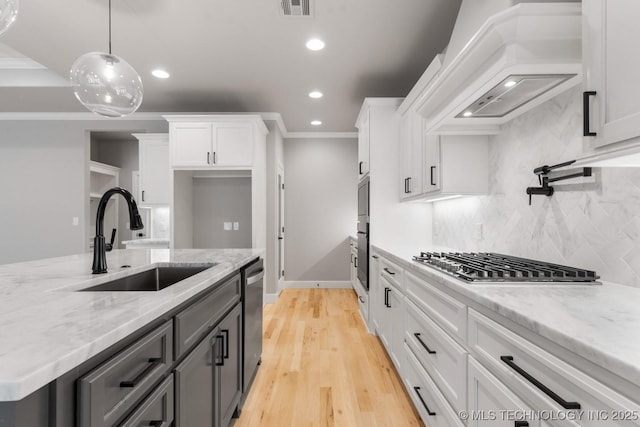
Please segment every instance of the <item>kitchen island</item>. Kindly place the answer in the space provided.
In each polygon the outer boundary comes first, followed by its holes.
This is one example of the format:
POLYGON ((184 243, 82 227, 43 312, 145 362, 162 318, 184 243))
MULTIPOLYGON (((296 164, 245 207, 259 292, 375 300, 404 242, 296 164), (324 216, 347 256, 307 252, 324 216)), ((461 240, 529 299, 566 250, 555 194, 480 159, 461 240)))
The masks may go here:
POLYGON ((170 323, 170 316, 180 307, 193 302, 195 296, 201 295, 261 256, 264 251, 260 249, 215 249, 207 250, 189 249, 173 250, 116 250, 107 254, 108 274, 91 275, 92 254, 83 254, 0 266, 0 296, 3 300, 0 315, 0 413, 9 403, 22 400, 45 388, 55 380, 106 352, 132 335, 163 320, 170 323), (215 266, 159 291, 117 292, 78 292, 83 289, 159 266, 170 265, 195 265, 215 266))

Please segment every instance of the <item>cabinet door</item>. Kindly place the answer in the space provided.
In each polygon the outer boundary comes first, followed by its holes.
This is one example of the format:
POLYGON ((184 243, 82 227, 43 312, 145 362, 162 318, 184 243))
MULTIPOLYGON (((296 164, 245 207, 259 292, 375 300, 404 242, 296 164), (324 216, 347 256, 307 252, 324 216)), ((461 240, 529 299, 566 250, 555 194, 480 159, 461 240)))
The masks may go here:
POLYGON ((224 319, 219 325, 220 333, 222 336, 222 362, 219 367, 219 383, 217 384, 219 397, 219 417, 217 426, 222 427, 228 426, 230 421, 236 410, 242 391, 242 370, 241 366, 242 344, 241 334, 242 328, 242 317, 241 304, 238 304, 224 319))
POLYGON ((381 303, 382 307, 379 320, 380 322, 379 336, 389 354, 391 353, 391 336, 393 331, 391 313, 389 301, 393 287, 385 276, 381 275, 380 279, 382 295, 382 299, 381 303))
POLYGON ((253 163, 253 133, 251 124, 223 123, 215 123, 212 125, 213 139, 213 155, 211 159, 211 164, 215 166, 251 166, 253 163))
POLYGON ((139 150, 140 186, 140 191, 139 200, 141 205, 169 204, 170 200, 169 190, 170 186, 169 142, 167 137, 162 140, 154 141, 141 141, 139 150))
POLYGON ((370 261, 370 279, 369 286, 370 308, 370 319, 374 332, 379 335, 381 312, 383 308, 381 293, 380 278, 380 272, 379 255, 373 254, 370 261))
POLYGON ((405 322, 405 318, 404 297, 396 288, 392 288, 389 294, 388 299, 390 315, 389 320, 391 324, 391 335, 390 339, 391 343, 390 355, 398 371, 402 372, 401 360, 402 350, 403 352, 405 322))
POLYGON ((183 123, 171 123, 170 130, 171 162, 172 166, 187 167, 207 167, 212 161, 213 148, 212 150, 212 125, 209 123, 194 123, 187 122, 183 123))
POLYGON ((357 277, 357 267, 358 263, 357 250, 352 249, 351 251, 350 258, 350 278, 351 284, 354 289, 356 288, 358 278, 357 277))
POLYGON ((468 427, 539 427, 538 421, 517 421, 518 417, 533 413, 532 409, 525 404, 518 398, 503 384, 474 359, 469 357, 468 373, 469 411, 470 417, 468 421, 468 427))
POLYGON ((216 404, 215 406, 216 363, 220 363, 222 355, 222 348, 219 338, 221 336, 220 329, 216 328, 210 333, 203 340, 185 359, 175 370, 176 393, 175 404, 175 427, 214 427, 216 404))
POLYGON ((400 199, 405 199, 411 196, 410 187, 413 170, 412 147, 413 139, 412 118, 411 111, 407 111, 401 118, 400 123, 400 157, 401 161, 400 166, 400 199))
POLYGON ((584 0, 582 4, 583 10, 583 43, 585 91, 597 91, 591 103, 590 131, 598 134, 590 138, 594 147, 606 145, 640 136, 640 84, 637 79, 640 74, 640 57, 633 54, 637 49, 637 41, 640 37, 640 27, 637 22, 637 18, 640 14, 640 3, 636 0, 584 0))
POLYGON ((370 158, 370 143, 369 120, 369 111, 367 111, 364 118, 360 124, 358 134, 358 167, 359 177, 362 177, 369 172, 370 158))
POLYGON ((425 168, 423 175, 424 179, 423 190, 424 193, 432 193, 440 190, 441 186, 440 155, 440 138, 438 135, 423 133, 423 164, 425 168))

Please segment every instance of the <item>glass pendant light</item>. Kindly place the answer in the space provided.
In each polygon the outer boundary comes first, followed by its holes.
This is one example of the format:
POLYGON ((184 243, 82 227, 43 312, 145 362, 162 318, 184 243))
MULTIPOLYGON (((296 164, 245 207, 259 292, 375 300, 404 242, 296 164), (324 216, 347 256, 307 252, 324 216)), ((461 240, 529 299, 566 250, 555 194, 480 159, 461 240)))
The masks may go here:
POLYGON ((70 78, 76 98, 88 109, 97 114, 108 117, 123 117, 135 112, 141 104, 143 97, 143 85, 140 77, 133 67, 121 58, 111 53, 111 0, 109 0, 109 53, 99 52, 91 52, 83 55, 77 59, 71 67, 70 78))
POLYGON ((18 0, 0 0, 0 34, 4 33, 14 22, 16 19, 18 11, 18 0))

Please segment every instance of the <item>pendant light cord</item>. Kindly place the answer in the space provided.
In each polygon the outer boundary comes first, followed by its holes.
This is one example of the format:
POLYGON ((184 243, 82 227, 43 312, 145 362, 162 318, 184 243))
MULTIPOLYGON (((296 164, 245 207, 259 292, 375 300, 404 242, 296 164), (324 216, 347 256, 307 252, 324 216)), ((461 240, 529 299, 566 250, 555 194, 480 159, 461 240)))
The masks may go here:
POLYGON ((109 33, 108 31, 109 39, 109 52, 110 56, 112 54, 111 41, 111 0, 109 0, 109 33))

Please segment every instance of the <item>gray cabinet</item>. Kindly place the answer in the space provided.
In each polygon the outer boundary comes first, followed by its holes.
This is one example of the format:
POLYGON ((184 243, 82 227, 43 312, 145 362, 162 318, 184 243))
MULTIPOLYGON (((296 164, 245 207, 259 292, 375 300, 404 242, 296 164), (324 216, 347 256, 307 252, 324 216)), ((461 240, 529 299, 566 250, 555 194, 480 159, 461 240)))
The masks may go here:
POLYGON ((175 427, 214 427, 214 421, 216 413, 214 402, 216 378, 217 371, 215 367, 222 355, 221 336, 219 328, 214 328, 200 343, 175 369, 176 394, 175 405, 175 427))
POLYGON ((195 348, 175 369, 176 393, 176 418, 175 427, 227 427, 236 410, 242 391, 242 374, 240 360, 242 351, 241 330, 241 305, 238 304, 195 348))

